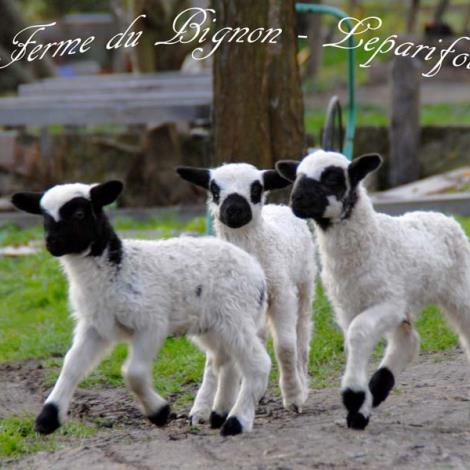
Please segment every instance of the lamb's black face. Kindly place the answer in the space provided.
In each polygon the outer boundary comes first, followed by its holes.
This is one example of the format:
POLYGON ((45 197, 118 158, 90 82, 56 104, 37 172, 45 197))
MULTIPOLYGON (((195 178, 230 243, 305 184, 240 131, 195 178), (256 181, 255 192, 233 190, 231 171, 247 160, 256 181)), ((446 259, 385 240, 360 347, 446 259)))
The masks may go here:
POLYGON ((234 193, 232 193, 226 197, 220 207, 219 216, 221 222, 231 228, 239 228, 249 223, 252 219, 252 211, 250 205, 244 196, 234 193))
POLYGON ((100 231, 100 220, 94 212, 90 201, 82 197, 77 197, 64 204, 59 210, 57 220, 46 212, 44 214, 44 226, 46 245, 49 252, 54 256, 61 256, 69 254, 80 254, 90 250, 93 243, 99 237, 100 231))
POLYGON ((343 212, 344 208, 344 199, 347 192, 347 177, 345 169, 337 166, 332 165, 323 169, 318 180, 304 174, 300 175, 295 184, 291 196, 291 206, 293 211, 296 216, 302 218, 325 219, 337 216, 343 212))
POLYGON ((301 162, 286 161, 278 162, 276 169, 282 176, 295 182, 291 197, 291 206, 295 215, 304 219, 310 218, 315 220, 321 228, 326 229, 336 220, 343 220, 349 218, 358 200, 358 193, 357 188, 359 184, 366 175, 380 166, 381 158, 377 155, 367 155, 359 158, 350 163, 343 155, 332 152, 325 152, 320 150, 308 156, 301 162))
POLYGON ((119 263, 121 256, 121 245, 102 209, 106 205, 114 202, 122 191, 123 185, 118 181, 108 181, 110 182, 92 186, 79 183, 58 185, 43 193, 18 193, 13 196, 12 203, 19 209, 29 213, 43 215, 46 246, 49 252, 54 256, 61 256, 75 254, 98 256, 102 254, 105 248, 108 248, 109 261, 119 263))

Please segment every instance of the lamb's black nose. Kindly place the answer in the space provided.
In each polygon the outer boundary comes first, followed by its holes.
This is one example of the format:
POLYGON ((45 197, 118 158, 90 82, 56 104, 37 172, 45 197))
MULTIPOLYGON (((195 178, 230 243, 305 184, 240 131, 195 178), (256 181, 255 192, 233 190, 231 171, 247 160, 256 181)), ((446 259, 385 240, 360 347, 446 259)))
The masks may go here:
POLYGON ((238 217, 243 214, 243 207, 234 205, 227 207, 227 215, 231 218, 238 217))
POLYGON ((220 211, 220 221, 231 228, 238 228, 250 222, 252 218, 252 214, 250 206, 246 199, 242 196, 238 194, 230 194, 223 202, 220 211))
POLYGON ((53 245, 58 243, 59 239, 57 236, 51 235, 47 235, 46 238, 46 244, 49 245, 53 245))
POLYGON ((47 235, 45 240, 46 242, 46 247, 49 252, 54 256, 62 256, 64 253, 63 241, 60 237, 52 235, 47 235))
POLYGON ((298 195, 292 195, 290 203, 292 210, 297 217, 302 218, 314 218, 323 216, 324 213, 328 204, 327 198, 322 195, 315 197, 309 197, 309 195, 302 194, 298 195))

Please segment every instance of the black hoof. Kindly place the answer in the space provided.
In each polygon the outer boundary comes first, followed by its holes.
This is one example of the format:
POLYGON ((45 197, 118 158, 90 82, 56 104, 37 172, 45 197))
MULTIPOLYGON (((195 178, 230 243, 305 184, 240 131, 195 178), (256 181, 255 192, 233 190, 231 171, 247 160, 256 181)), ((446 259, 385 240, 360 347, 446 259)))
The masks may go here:
POLYGON ((53 403, 45 404, 41 412, 36 419, 35 427, 35 431, 42 434, 50 434, 60 427, 59 416, 59 411, 57 406, 53 403))
POLYGON ((360 391, 356 392, 348 388, 342 392, 342 397, 343 403, 347 410, 351 413, 357 413, 361 407, 365 400, 365 391, 360 391))
POLYGON ((163 406, 160 410, 153 414, 147 417, 154 424, 159 427, 165 426, 164 425, 168 422, 170 415, 170 407, 167 403, 167 405, 163 406))
POLYGON ((241 434, 243 430, 241 425, 238 419, 234 416, 228 418, 223 425, 220 432, 222 436, 231 436, 239 434, 241 434))
POLYGON ((347 424, 348 428, 354 429, 357 430, 364 430, 368 424, 369 422, 369 418, 364 417, 361 413, 355 412, 350 412, 347 416, 347 424))
POLYGON ((388 368, 384 367, 377 370, 373 375, 369 383, 369 388, 373 396, 373 407, 376 407, 385 400, 394 386, 395 382, 394 376, 388 368))
POLYGON ((225 422, 227 418, 227 414, 221 415, 214 411, 211 412, 209 423, 210 421, 210 427, 213 429, 218 429, 222 427, 222 426, 225 422))

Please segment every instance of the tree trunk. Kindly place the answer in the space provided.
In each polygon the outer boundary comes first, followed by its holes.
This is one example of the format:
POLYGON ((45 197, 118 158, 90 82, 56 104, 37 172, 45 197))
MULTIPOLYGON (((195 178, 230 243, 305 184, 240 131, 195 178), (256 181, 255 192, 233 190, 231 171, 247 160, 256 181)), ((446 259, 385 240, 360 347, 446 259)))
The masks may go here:
MULTIPOLYGON (((309 14, 308 23, 308 42, 310 51, 310 55, 307 62, 306 73, 307 77, 311 79, 316 77, 317 73, 322 61, 322 54, 323 50, 322 45, 322 14, 309 14)), ((314 3, 321 4, 323 0, 318 0, 314 3)))
POLYGON ((470 5, 468 5, 464 19, 463 27, 462 30, 462 34, 466 34, 470 29, 470 5))
POLYGON ((411 0, 410 3, 407 20, 407 32, 410 33, 414 33, 415 31, 418 14, 420 7, 420 0, 411 0))
POLYGON ((275 0, 271 1, 270 19, 269 24, 281 28, 283 32, 279 43, 273 46, 268 50, 269 58, 269 104, 271 155, 271 165, 281 159, 295 159, 304 155, 305 147, 304 110, 299 69, 297 62, 297 37, 295 27, 295 1, 275 0))
MULTIPOLYGON (((10 61, 9 57, 12 47, 12 39, 19 31, 26 27, 26 25, 14 1, 10 0, 0 0, 0 46, 2 49, 2 63, 6 60, 10 61)), ((47 56, 42 60, 33 62, 32 64, 28 64, 25 60, 16 62, 13 73, 7 69, 1 72, 7 74, 11 73, 13 82, 17 84, 28 80, 28 77, 44 77, 54 75, 54 67, 50 58, 47 56), (26 69, 22 71, 19 69, 26 69)))
POLYGON ((143 32, 139 42, 139 46, 136 50, 138 67, 140 72, 151 72, 161 70, 179 70, 188 52, 194 48, 194 43, 154 46, 155 42, 160 41, 165 41, 175 36, 172 27, 174 16, 192 6, 188 0, 135 0, 134 5, 134 15, 136 17, 144 13, 147 17, 136 25, 136 30, 142 30, 143 32))
POLYGON ((217 29, 228 26, 247 26, 252 30, 256 28, 280 27, 284 30, 277 40, 277 44, 224 42, 214 56, 214 149, 216 164, 224 162, 247 161, 261 168, 272 168, 276 160, 284 158, 299 158, 304 154, 305 146, 303 116, 303 104, 298 67, 296 61, 297 45, 294 24, 295 14, 293 0, 259 0, 255 2, 234 2, 230 0, 219 0, 214 4, 217 14, 217 29))
POLYGON ((349 0, 348 3, 348 12, 352 15, 354 15, 358 9, 360 5, 360 0, 349 0))
MULTIPOLYGON (((24 83, 32 82, 34 78, 30 70, 24 67, 19 63, 19 62, 15 62, 6 69, 5 69, 0 72, 0 90, 14 90, 19 84, 24 83)), ((9 63, 11 60, 10 55, 0 44, 0 63, 2 64, 9 63)))

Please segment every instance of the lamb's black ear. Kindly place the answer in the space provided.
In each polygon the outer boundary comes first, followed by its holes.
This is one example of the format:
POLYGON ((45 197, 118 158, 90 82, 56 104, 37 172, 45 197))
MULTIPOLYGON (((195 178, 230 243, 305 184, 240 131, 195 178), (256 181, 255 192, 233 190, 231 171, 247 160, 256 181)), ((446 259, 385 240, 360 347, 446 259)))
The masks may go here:
POLYGON ((262 173, 264 190, 269 191, 284 188, 292 184, 292 183, 281 176, 279 174, 276 170, 264 170, 262 173))
POLYGON ((180 177, 193 184, 201 187, 205 189, 209 189, 210 175, 210 170, 204 168, 200 168, 183 166, 178 166, 176 170, 180 177))
POLYGON ((348 173, 350 181, 352 186, 355 186, 371 172, 375 170, 380 166, 382 162, 382 157, 378 154, 367 154, 354 159, 351 163, 348 168, 348 173))
POLYGON ((275 166, 278 173, 285 179, 291 182, 294 182, 296 178, 296 174, 297 168, 300 163, 299 161, 287 160, 282 160, 277 162, 275 166))
POLYGON ((123 189, 123 184, 121 181, 113 180, 104 183, 93 186, 90 191, 90 197, 92 202, 94 206, 100 208, 112 203, 116 200, 121 193, 123 189))
POLYGON ((19 209, 25 212, 33 214, 41 214, 42 212, 40 205, 40 201, 44 193, 28 192, 21 192, 13 195, 11 201, 14 206, 19 209))

